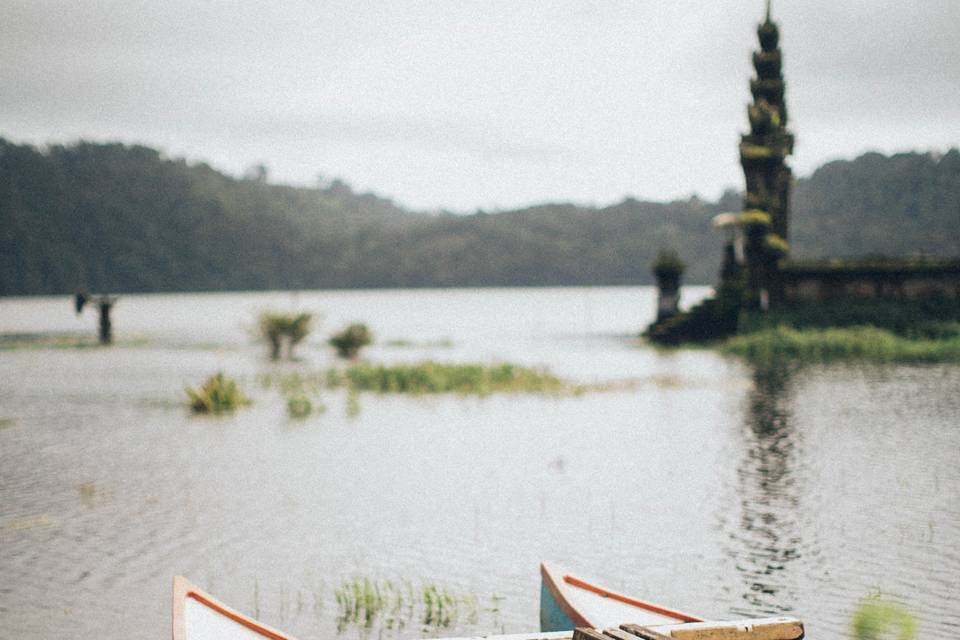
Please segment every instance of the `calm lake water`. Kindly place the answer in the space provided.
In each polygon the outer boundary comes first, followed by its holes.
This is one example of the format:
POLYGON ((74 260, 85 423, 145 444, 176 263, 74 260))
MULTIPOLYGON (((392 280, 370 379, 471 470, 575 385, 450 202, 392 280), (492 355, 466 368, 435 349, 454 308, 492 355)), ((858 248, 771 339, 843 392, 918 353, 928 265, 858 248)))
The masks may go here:
MULTIPOLYGON (((922 619, 919 638, 944 640, 960 634, 960 366, 838 366, 759 371, 710 351, 657 352, 631 337, 652 318, 655 294, 651 288, 573 288, 271 293, 123 296, 115 308, 116 347, 70 348, 97 329, 93 312, 75 317, 68 298, 0 299, 0 614, 3 637, 152 639, 169 637, 171 575, 183 574, 239 609, 302 638, 407 638, 524 631, 538 628, 538 562, 549 559, 623 591, 714 618, 787 613, 805 619, 810 639, 844 638, 852 610, 861 596, 878 591, 901 599, 922 619), (354 319, 368 323, 378 340, 364 355, 370 361, 516 362, 546 366, 560 376, 583 382, 634 381, 623 388, 573 397, 522 395, 413 397, 361 394, 358 413, 341 390, 323 392, 327 412, 298 422, 287 417, 283 396, 257 383, 266 375, 323 370, 335 363, 324 338, 354 319), (426 623, 418 606, 368 626, 346 623, 335 592, 353 576, 392 581, 415 595, 424 585, 447 589, 464 603, 445 624, 426 623), (297 362, 272 364, 253 336, 256 314, 263 309, 303 309, 323 316, 297 362), (192 417, 182 391, 220 369, 239 378, 256 403, 230 418, 192 417)), ((687 299, 704 296, 706 289, 689 289, 687 299)))

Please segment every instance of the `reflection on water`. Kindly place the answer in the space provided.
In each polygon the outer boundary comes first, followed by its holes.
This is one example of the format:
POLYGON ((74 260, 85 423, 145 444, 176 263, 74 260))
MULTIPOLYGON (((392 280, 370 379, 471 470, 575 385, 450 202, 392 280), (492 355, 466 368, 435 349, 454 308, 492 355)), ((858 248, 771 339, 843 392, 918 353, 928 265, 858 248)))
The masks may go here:
POLYGON ((742 596, 747 605, 735 610, 744 615, 761 613, 777 614, 792 611, 796 598, 791 586, 793 579, 788 566, 800 556, 802 544, 800 528, 797 523, 798 514, 803 507, 797 481, 798 459, 802 457, 802 437, 795 427, 792 417, 792 370, 786 366, 771 366, 754 370, 752 375, 753 385, 746 398, 747 409, 741 433, 744 441, 742 455, 737 470, 740 506, 739 526, 729 534, 733 546, 728 552, 736 561, 736 568, 743 585, 742 596))

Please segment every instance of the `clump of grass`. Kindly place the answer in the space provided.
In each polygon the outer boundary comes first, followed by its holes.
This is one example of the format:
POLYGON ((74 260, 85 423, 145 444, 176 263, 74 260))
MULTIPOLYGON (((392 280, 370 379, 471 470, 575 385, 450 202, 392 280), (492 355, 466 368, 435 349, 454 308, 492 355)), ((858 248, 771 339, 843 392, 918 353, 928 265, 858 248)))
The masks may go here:
POLYGON ((723 351, 744 357, 750 361, 762 363, 783 360, 812 361, 826 361, 850 359, 884 362, 960 362, 960 337, 952 337, 940 340, 928 339, 911 339, 895 335, 890 331, 870 326, 824 329, 795 329, 785 326, 734 337, 726 341, 722 347, 723 351))
POLYGON ((460 602, 456 597, 444 588, 439 588, 435 585, 428 585, 423 587, 422 595, 423 605, 423 612, 422 621, 424 626, 449 627, 457 616, 460 602))
POLYGON ((200 414, 219 414, 231 412, 240 407, 251 404, 251 400, 240 390, 235 380, 225 376, 222 372, 218 372, 206 380, 204 384, 197 389, 189 388, 185 390, 189 399, 189 405, 192 412, 200 414))
POLYGON ((412 588, 398 588, 390 581, 375 581, 368 578, 355 577, 343 582, 334 592, 339 610, 337 618, 339 632, 351 624, 370 628, 378 618, 383 617, 388 620, 387 626, 400 625, 400 613, 408 603, 413 608, 412 588))
POLYGON ((369 629, 379 622, 387 629, 403 628, 407 623, 418 619, 424 628, 449 628, 462 618, 471 624, 477 623, 477 597, 460 595, 445 587, 432 584, 424 584, 416 591, 410 581, 373 580, 366 577, 354 577, 343 581, 334 593, 338 608, 338 630, 342 632, 349 624, 369 629))
POLYGON ((341 358, 349 359, 357 356, 361 348, 371 343, 372 336, 367 326, 359 323, 349 325, 346 329, 330 337, 329 344, 334 347, 341 358))
POLYGON ((6 428, 13 427, 16 423, 15 419, 11 418, 0 418, 0 429, 4 429, 6 428))
POLYGON ((889 638, 899 640, 912 640, 915 636, 917 621, 905 606, 879 596, 868 596, 860 601, 854 615, 852 624, 853 636, 856 640, 883 640, 889 638))
POLYGON ((427 361, 422 363, 389 365, 362 363, 352 365, 341 374, 337 374, 328 380, 335 386, 346 384, 351 390, 387 393, 406 393, 413 394, 454 393, 487 395, 496 392, 557 393, 578 393, 581 388, 559 379, 546 370, 509 364, 501 364, 489 366, 478 364, 449 364, 427 361))
POLYGON ((293 348, 309 335, 312 327, 313 317, 311 313, 297 313, 265 312, 259 316, 259 326, 261 334, 267 341, 270 346, 272 359, 279 359, 285 348, 286 356, 291 359, 293 348))
POLYGON ((297 419, 304 419, 313 414, 321 414, 327 411, 326 405, 321 400, 313 400, 304 394, 298 394, 287 397, 287 411, 290 418, 297 419))
POLYGON ((944 299, 918 300, 914 301, 902 300, 874 299, 812 302, 786 304, 766 312, 746 311, 739 316, 738 333, 743 334, 775 328, 784 325, 799 329, 804 328, 831 328, 872 326, 888 330, 900 336, 915 338, 940 338, 956 335, 960 328, 960 301, 944 299))
POLYGON ((312 414, 314 409, 312 401, 306 395, 298 394, 287 398, 287 412, 290 417, 296 419, 304 419, 308 417, 312 414))

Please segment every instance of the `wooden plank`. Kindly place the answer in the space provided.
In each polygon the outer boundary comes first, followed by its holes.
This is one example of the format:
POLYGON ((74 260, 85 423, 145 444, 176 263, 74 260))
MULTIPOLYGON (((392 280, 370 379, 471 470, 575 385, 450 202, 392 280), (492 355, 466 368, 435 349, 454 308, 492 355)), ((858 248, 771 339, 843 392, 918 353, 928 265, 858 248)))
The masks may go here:
POLYGON ((603 633, 595 629, 584 627, 577 627, 574 631, 573 640, 610 640, 603 633))
POLYGON ((639 638, 668 638, 649 629, 638 625, 629 625, 640 631, 649 632, 650 635, 639 636, 637 632, 633 632, 619 628, 605 629, 604 634, 615 640, 636 640, 639 638))
MULTIPOLYGON (((671 640, 671 636, 659 632, 648 627, 644 627, 640 625, 632 624, 624 624, 619 628, 628 633, 634 638, 640 638, 643 640, 671 640)), ((671 624, 670 629, 675 628, 675 626, 671 624)))
POLYGON ((694 623, 677 626, 671 629, 670 634, 674 640, 801 640, 805 634, 803 624, 797 619, 773 618, 771 619, 757 619, 707 625, 700 623, 694 623))
POLYGON ((801 621, 791 618, 780 617, 776 618, 750 619, 735 621, 720 621, 688 623, 676 625, 665 625, 652 628, 646 628, 635 625, 623 625, 620 627, 646 640, 661 640, 665 638, 676 640, 801 640, 804 636, 804 628, 801 621), (655 637, 637 631, 658 633, 655 637))

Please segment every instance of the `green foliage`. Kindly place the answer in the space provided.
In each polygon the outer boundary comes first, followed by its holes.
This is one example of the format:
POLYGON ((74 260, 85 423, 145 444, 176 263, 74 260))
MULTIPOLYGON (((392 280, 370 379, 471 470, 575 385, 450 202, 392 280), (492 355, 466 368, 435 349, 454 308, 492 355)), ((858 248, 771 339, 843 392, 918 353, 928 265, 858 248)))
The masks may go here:
POLYGON ((914 640, 917 624, 916 619, 904 605, 878 596, 869 596, 860 601, 854 615, 852 623, 853 637, 857 640, 914 640))
POLYGON ((887 300, 865 299, 815 302, 788 305, 773 309, 766 313, 751 312, 742 314, 739 321, 738 333, 744 334, 784 326, 799 328, 821 328, 863 326, 868 325, 885 329, 903 337, 936 339, 951 337, 960 317, 960 302, 944 299, 916 300, 887 300))
POLYGON ((445 587, 432 584, 423 584, 416 590, 410 581, 375 580, 365 577, 354 577, 344 581, 333 591, 338 608, 337 620, 340 633, 350 625, 369 629, 379 622, 385 629, 398 629, 413 621, 419 621, 424 630, 449 628, 461 619, 472 624, 477 620, 477 599, 473 596, 459 594, 445 587))
POLYGON ((259 318, 259 326, 262 336, 269 342, 271 349, 271 357, 275 359, 279 358, 283 349, 284 343, 286 344, 287 357, 292 357, 293 348, 310 334, 312 326, 313 314, 305 313, 296 313, 263 312, 259 318))
POLYGON ((954 149, 945 154, 902 153, 890 156, 868 153, 854 160, 831 162, 818 169, 809 177, 797 182, 793 191, 795 213, 791 217, 790 240, 794 256, 819 257, 840 257, 876 255, 901 256, 919 255, 960 256, 960 236, 957 232, 957 213, 960 208, 960 151, 954 149))
POLYGON ((687 267, 686 263, 681 259, 679 255, 675 250, 666 249, 662 249, 658 252, 657 257, 652 266, 652 270, 659 281, 678 280, 687 267))
POLYGON ((251 404, 250 399, 242 393, 235 380, 225 376, 221 371, 212 376, 198 389, 186 388, 191 411, 195 413, 212 414, 219 414, 231 412, 240 407, 251 404))
POLYGON ((937 340, 924 339, 912 340, 875 327, 857 327, 822 329, 795 329, 784 326, 730 338, 722 346, 723 352, 741 356, 755 363, 766 364, 780 361, 821 362, 848 359, 881 362, 960 362, 960 337, 937 340))
POLYGON ((310 416, 314 409, 312 401, 304 394, 298 394, 287 397, 287 409, 289 417, 296 419, 303 419, 310 416))
MULTIPOLYGON (((675 246, 681 255, 697 256, 684 276, 689 283, 714 283, 723 248, 709 222, 714 214, 741 208, 741 196, 731 191, 715 204, 695 198, 661 204, 630 199, 602 208, 549 204, 490 215, 417 215, 370 194, 358 194, 340 182, 321 189, 287 187, 254 180, 233 179, 205 165, 165 158, 156 150, 138 146, 83 143, 41 149, 0 141, 0 295, 72 293, 79 283, 91 290, 120 292, 458 286, 636 285, 654 282, 649 270, 658 246, 675 246)), ((888 157, 870 153, 855 160, 830 163, 795 184, 791 220, 792 253, 799 256, 902 255, 960 255, 960 234, 956 234, 956 213, 960 205, 960 150, 941 155, 910 153, 888 157)))
POLYGON ((489 366, 478 364, 448 364, 427 361, 415 364, 381 365, 362 363, 349 367, 341 378, 336 379, 337 384, 346 384, 351 390, 412 394, 454 393, 486 395, 494 392, 552 393, 579 393, 581 388, 561 380, 545 370, 506 364, 489 366))
POLYGON ((372 337, 370 332, 366 325, 358 323, 350 325, 342 331, 336 334, 330 338, 329 344, 335 348, 339 356, 343 358, 353 358, 357 356, 361 348, 371 343, 372 337))

